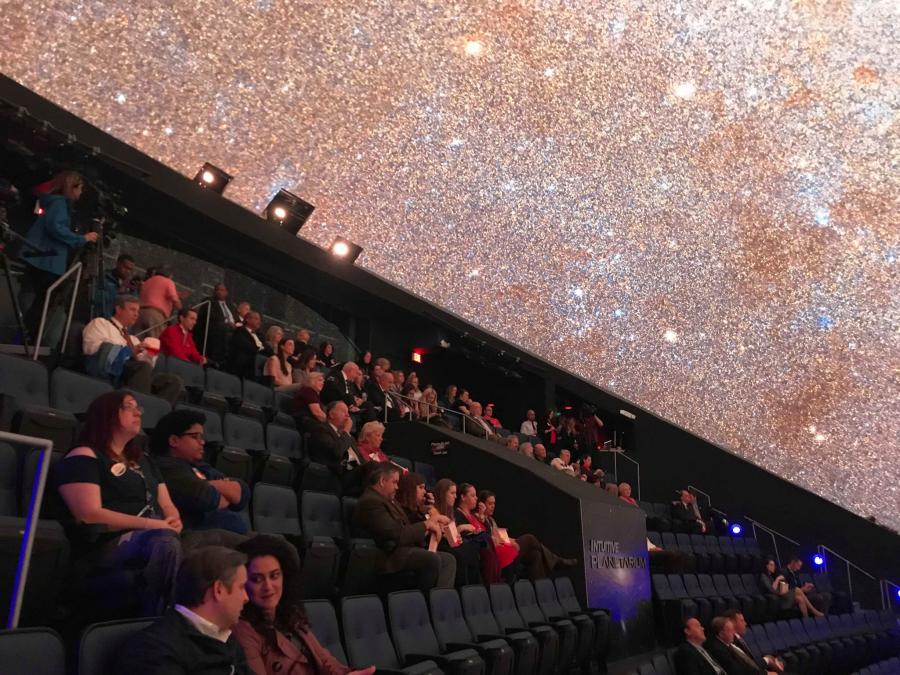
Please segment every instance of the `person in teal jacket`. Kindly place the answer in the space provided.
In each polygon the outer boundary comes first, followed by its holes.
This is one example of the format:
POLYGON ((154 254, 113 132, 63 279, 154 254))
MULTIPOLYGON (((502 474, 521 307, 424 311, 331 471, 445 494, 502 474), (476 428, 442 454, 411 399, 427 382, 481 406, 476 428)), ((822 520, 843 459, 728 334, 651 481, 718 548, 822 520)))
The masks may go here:
POLYGON ((24 317, 26 326, 31 336, 35 339, 40 320, 46 291, 66 270, 70 251, 97 240, 97 233, 77 234, 71 230, 70 206, 82 196, 83 179, 76 171, 62 171, 51 180, 49 192, 39 195, 39 201, 42 212, 29 230, 26 237, 27 242, 37 249, 48 254, 41 256, 23 256, 25 270, 20 299, 23 308, 28 307, 24 317), (30 304, 26 304, 30 296, 30 304))

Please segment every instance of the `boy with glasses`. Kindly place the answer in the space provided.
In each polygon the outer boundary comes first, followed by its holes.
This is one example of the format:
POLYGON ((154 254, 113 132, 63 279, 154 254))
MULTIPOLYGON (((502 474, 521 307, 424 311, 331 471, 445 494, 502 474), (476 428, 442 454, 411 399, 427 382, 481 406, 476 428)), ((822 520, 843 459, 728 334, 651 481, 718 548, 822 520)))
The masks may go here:
POLYGON ((227 477, 204 460, 204 432, 205 414, 192 410, 174 410, 160 419, 151 436, 150 447, 154 460, 168 487, 173 501, 179 509, 186 529, 191 530, 221 529, 240 534, 246 534, 248 530, 247 524, 238 514, 246 508, 250 494, 249 487, 242 481, 227 477))

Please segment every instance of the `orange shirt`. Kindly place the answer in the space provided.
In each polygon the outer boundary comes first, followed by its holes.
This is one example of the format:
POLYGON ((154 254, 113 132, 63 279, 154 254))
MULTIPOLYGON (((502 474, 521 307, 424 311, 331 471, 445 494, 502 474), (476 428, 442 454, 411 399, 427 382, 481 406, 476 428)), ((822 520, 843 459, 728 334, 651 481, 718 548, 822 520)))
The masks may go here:
POLYGON ((160 275, 156 275, 143 282, 140 293, 140 303, 142 307, 150 307, 162 312, 165 317, 169 317, 172 313, 174 303, 179 300, 176 287, 174 283, 170 278, 160 275))

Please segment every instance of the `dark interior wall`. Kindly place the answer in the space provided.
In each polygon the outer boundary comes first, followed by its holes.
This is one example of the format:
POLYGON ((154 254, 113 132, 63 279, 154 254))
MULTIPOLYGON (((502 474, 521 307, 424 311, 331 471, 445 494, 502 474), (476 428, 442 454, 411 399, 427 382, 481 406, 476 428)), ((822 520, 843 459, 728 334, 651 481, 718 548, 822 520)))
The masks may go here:
MULTIPOLYGON (((691 484, 710 494, 713 506, 731 514, 733 519, 748 516, 785 534, 803 545, 802 553, 811 555, 817 544, 823 543, 879 578, 896 579, 900 574, 900 537, 884 528, 852 513, 737 456, 725 451, 649 414, 637 418, 637 448, 634 455, 642 464, 643 499, 650 501, 670 501, 676 488, 691 484)), ((872 583, 858 583, 854 575, 854 592, 869 594, 869 606, 876 606, 878 595, 872 583)), ((796 553, 787 545, 781 555, 796 553)), ((835 570, 841 565, 833 559, 830 566, 835 570)))

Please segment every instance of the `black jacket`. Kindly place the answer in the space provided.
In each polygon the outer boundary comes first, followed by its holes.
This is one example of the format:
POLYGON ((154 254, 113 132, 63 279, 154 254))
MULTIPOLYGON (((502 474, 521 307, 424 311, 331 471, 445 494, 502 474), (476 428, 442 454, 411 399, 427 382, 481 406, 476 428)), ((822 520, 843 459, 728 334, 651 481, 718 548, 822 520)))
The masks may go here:
POLYGON ((728 675, 765 675, 765 670, 759 668, 753 661, 752 657, 742 658, 735 652, 735 648, 730 648, 717 638, 713 637, 708 639, 704 645, 706 649, 721 666, 724 667, 728 675))
POLYGON ((682 642, 674 653, 673 658, 676 675, 717 675, 715 670, 698 651, 695 647, 687 642, 682 642))
POLYGON ((323 404, 327 404, 339 400, 343 401, 348 407, 355 404, 355 398, 361 398, 361 392, 354 382, 345 380, 343 372, 339 371, 327 378, 320 396, 323 404))
POLYGON ((387 409, 387 418, 385 414, 386 400, 390 393, 384 392, 378 384, 372 382, 371 386, 367 386, 367 390, 370 414, 369 415, 370 419, 382 422, 390 422, 398 420, 401 418, 399 403, 395 398, 391 400, 392 406, 387 409))
POLYGON ((122 675, 252 675, 241 647, 233 635, 224 643, 202 634, 173 608, 158 621, 128 639, 118 652, 113 673, 122 675))
POLYGON ((227 363, 227 371, 244 378, 253 380, 256 376, 256 355, 271 356, 271 349, 263 343, 263 348, 259 349, 249 332, 246 328, 240 328, 235 330, 231 337, 229 344, 227 363))
POLYGON ((316 422, 310 431, 310 437, 308 441, 308 454, 311 461, 323 464, 335 471, 340 469, 342 461, 350 448, 358 453, 356 440, 346 432, 337 432, 328 422, 316 422))
MULTIPOLYGON (((233 329, 225 323, 226 317, 217 301, 212 299, 211 304, 202 306, 198 311, 198 319, 193 331, 194 340, 199 350, 203 350, 203 341, 206 328, 206 317, 209 313, 209 334, 208 332, 206 354, 209 360, 218 364, 224 362, 227 356, 229 335, 233 329)), ((232 311, 232 318, 236 319, 236 312, 232 311)))

